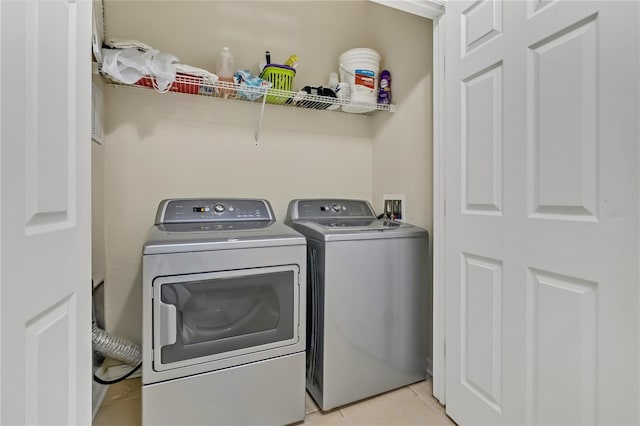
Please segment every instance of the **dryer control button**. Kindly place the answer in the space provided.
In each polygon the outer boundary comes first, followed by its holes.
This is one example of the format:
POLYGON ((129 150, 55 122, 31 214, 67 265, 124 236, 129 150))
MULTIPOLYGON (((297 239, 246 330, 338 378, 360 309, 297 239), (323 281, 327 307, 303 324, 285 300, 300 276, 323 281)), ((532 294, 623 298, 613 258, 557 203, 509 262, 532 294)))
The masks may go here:
POLYGON ((334 212, 339 212, 342 208, 343 207, 339 204, 333 204, 332 208, 334 212))
POLYGON ((223 204, 219 203, 214 205, 214 211, 217 213, 221 213, 225 211, 225 206, 223 204))

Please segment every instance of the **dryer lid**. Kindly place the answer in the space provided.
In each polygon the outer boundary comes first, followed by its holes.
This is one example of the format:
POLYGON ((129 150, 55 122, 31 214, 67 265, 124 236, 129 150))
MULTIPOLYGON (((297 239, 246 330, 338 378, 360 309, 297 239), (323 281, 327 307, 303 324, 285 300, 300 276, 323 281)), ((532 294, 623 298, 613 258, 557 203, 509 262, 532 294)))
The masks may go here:
POLYGON ((414 225, 389 220, 367 219, 318 219, 318 220, 311 221, 326 229, 358 230, 383 230, 412 227, 414 225))
POLYGON ((299 199, 290 201, 287 213, 286 223, 306 236, 312 238, 327 241, 353 240, 424 237, 427 235, 425 230, 416 226, 406 223, 388 220, 377 219, 373 209, 368 201, 362 200, 328 199, 299 199))
POLYGON ((380 239, 397 238, 413 238, 417 237, 422 238, 427 236, 426 230, 410 224, 380 220, 373 221, 367 226, 341 226, 337 223, 333 224, 321 224, 315 221, 302 220, 294 221, 289 225, 307 237, 322 241, 335 241, 358 240, 380 239))

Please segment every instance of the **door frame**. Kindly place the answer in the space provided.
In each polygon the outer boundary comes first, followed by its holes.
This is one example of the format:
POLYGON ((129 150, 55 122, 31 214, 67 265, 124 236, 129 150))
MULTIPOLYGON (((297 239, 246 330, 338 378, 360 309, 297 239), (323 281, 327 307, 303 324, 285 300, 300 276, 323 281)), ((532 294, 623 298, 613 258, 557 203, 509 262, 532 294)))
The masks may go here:
POLYGON ((445 254, 446 230, 445 215, 446 211, 445 160, 446 149, 445 132, 446 115, 445 100, 445 20, 443 7, 441 15, 433 18, 433 151, 432 159, 433 183, 433 231, 432 235, 433 247, 433 269, 432 273, 433 293, 432 301, 433 305, 432 331, 433 335, 432 358, 432 387, 433 395, 442 405, 446 404, 445 393, 445 302, 446 284, 445 277, 445 254))

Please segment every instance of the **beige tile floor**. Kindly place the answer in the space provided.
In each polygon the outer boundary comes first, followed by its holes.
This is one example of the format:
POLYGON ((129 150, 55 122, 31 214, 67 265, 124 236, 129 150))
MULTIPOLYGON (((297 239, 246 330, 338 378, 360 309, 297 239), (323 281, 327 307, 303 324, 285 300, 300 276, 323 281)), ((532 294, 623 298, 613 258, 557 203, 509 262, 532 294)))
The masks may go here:
MULTIPOLYGON (((446 415, 443 407, 432 397, 431 379, 421 382, 327 412, 321 412, 308 394, 306 396, 306 416, 304 422, 297 424, 322 425, 389 425, 420 425, 424 426, 437 425, 456 425, 446 415)), ((100 409, 97 414, 93 423, 94 426, 132 426, 141 424, 141 383, 140 378, 126 380, 111 386, 100 409)))

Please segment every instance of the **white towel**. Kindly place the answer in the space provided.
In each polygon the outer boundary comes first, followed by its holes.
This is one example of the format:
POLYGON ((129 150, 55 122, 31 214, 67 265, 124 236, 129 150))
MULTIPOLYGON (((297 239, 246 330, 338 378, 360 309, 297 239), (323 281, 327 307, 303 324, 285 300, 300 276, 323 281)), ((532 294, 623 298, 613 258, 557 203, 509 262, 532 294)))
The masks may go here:
POLYGON ((197 76, 202 78, 205 83, 214 84, 218 80, 218 76, 204 69, 195 67, 185 64, 178 63, 174 66, 176 66, 176 71, 182 73, 197 76))
POLYGON ((105 45, 112 48, 117 49, 135 48, 141 50, 145 51, 154 49, 152 47, 144 43, 137 40, 131 40, 115 38, 111 38, 105 41, 105 45))

